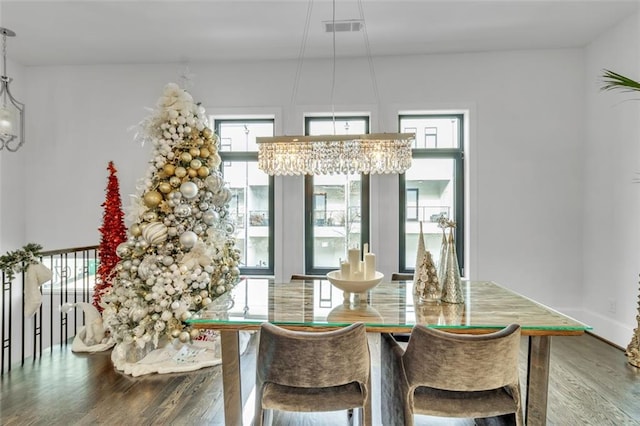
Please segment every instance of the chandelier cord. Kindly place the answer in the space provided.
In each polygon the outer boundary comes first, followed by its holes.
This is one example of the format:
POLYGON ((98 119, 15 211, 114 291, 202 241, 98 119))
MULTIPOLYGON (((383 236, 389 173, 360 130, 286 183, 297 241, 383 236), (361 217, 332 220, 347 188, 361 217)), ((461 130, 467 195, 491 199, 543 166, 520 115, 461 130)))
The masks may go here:
POLYGON ((335 15, 335 0, 332 0, 332 24, 333 28, 332 37, 332 73, 331 96, 332 119, 333 125, 333 133, 335 136, 336 132, 335 106, 334 101, 335 86, 336 66, 336 38, 335 15))
POLYGON ((6 71, 7 65, 6 58, 7 34, 3 29, 2 34, 2 46, 3 68, 3 73, 1 77, 2 82, 3 86, 6 82, 7 88, 3 87, 2 93, 3 97, 3 107, 6 107, 6 102, 8 87, 8 79, 6 71))
POLYGON ((6 41, 7 35, 3 31, 2 36, 2 46, 3 66, 3 75, 1 76, 5 77, 6 75, 6 51, 7 39, 6 41))
MULTIPOLYGON (((380 109, 380 98, 376 75, 372 56, 371 51, 365 18, 362 4, 362 0, 358 0, 358 5, 360 17, 363 23, 363 35, 365 46, 369 67, 370 75, 372 82, 373 90, 376 104, 380 109)), ((381 126, 380 131, 385 131, 384 122, 384 114, 380 110, 378 114, 381 126)))
MULTIPOLYGON (((303 36, 298 55, 296 73, 295 73, 293 89, 292 90, 291 101, 290 101, 292 109, 295 104, 301 76, 303 66, 306 47, 308 37, 313 6, 313 0, 310 0, 308 4, 307 13, 305 22, 305 26, 303 32, 303 36)), ((291 116, 294 115, 292 110, 291 116)))

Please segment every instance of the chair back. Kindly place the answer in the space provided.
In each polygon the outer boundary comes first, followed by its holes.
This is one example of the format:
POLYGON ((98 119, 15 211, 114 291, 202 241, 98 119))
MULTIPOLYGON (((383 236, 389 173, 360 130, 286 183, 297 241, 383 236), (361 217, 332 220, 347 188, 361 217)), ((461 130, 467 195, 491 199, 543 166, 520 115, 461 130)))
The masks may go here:
POLYGON ((339 386, 358 381, 364 390, 369 382, 370 368, 370 357, 365 325, 361 323, 356 323, 344 328, 325 332, 308 332, 287 330, 269 323, 264 323, 261 327, 257 365, 257 373, 259 381, 275 383, 279 385, 310 388, 339 386))
POLYGON ((411 273, 401 273, 393 272, 391 276, 391 281, 411 281, 414 279, 414 275, 411 273))
POLYGON ((290 280, 290 281, 301 280, 301 281, 316 280, 326 279, 326 276, 318 275, 314 275, 296 274, 292 274, 290 280))
POLYGON ((481 335, 454 334, 418 325, 414 326, 407 348, 402 359, 408 382, 410 387, 424 386, 453 391, 474 391, 492 389, 514 384, 519 382, 518 364, 521 332, 519 324, 512 324, 499 331, 481 335))

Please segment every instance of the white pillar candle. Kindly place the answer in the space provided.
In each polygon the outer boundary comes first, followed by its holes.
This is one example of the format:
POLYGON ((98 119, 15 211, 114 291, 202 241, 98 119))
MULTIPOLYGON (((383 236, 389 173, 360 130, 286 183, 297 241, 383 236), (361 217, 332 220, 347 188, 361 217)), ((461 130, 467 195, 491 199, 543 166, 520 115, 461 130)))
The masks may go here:
POLYGON ((368 243, 364 243, 363 248, 363 254, 365 254, 369 253, 369 245, 368 243))
POLYGON ((341 279, 350 279, 350 273, 351 271, 350 264, 346 261, 342 262, 341 261, 340 267, 341 275, 341 279))
POLYGON ((348 261, 350 265, 350 272, 353 277, 354 273, 359 271, 360 255, 360 250, 356 248, 352 249, 348 249, 348 261))
POLYGON ((376 261, 375 254, 371 253, 368 253, 364 255, 364 260, 365 280, 373 279, 375 277, 376 267, 376 261))

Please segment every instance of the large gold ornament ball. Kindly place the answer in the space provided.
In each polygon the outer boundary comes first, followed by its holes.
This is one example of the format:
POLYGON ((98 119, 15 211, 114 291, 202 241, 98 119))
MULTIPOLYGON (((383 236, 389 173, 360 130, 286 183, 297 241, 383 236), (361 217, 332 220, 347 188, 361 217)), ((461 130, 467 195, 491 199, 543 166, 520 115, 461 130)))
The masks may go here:
POLYGON ((211 138, 213 134, 213 133, 210 128, 204 128, 202 132, 203 136, 206 138, 211 138))
POLYGON ((172 164, 165 164, 163 167, 163 169, 164 173, 168 176, 172 176, 175 172, 175 166, 172 164))
POLYGON ((202 166, 202 164, 201 160, 197 159, 193 159, 190 163, 190 167, 194 169, 197 169, 202 166))
POLYGON ((142 230, 139 224, 136 223, 131 226, 129 230, 132 236, 137 237, 141 235, 142 231, 142 230))
POLYGON ((172 187, 170 183, 166 182, 163 182, 159 184, 158 188, 161 193, 166 194, 170 193, 172 191, 172 187))
POLYGON ((186 168, 182 167, 177 167, 175 170, 175 176, 179 178, 182 178, 186 176, 187 175, 187 171, 186 168))
POLYGON ((203 178, 208 176, 210 171, 208 167, 204 166, 203 166, 199 168, 198 168, 197 172, 199 177, 203 178))
POLYGON ((162 202, 163 198, 162 194, 160 192, 156 191, 148 191, 144 196, 144 203, 147 207, 151 208, 155 208, 156 207, 162 202))
POLYGON ((187 171, 189 177, 192 178, 196 177, 197 175, 197 170, 192 168, 188 168, 187 171))
POLYGON ((185 163, 190 163, 192 159, 192 155, 188 152, 183 152, 180 156, 180 160, 185 163))
POLYGON ((205 158, 206 158, 210 155, 210 151, 207 147, 203 147, 205 148, 200 149, 200 157, 205 158))
POLYGON ((201 153, 200 154, 200 149, 193 147, 194 148, 190 148, 189 152, 192 157, 199 157, 201 153))

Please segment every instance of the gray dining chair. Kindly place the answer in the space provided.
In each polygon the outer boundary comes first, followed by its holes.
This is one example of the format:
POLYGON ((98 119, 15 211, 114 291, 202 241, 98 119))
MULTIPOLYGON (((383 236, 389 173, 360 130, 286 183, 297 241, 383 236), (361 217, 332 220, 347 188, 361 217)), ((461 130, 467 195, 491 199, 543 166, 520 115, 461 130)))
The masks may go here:
POLYGON ((414 277, 415 276, 411 273, 403 273, 394 272, 391 276, 391 281, 412 281, 414 277))
POLYGON ((270 423, 272 411, 317 412, 359 409, 361 425, 371 425, 371 393, 370 386, 371 378, 370 355, 365 325, 361 323, 355 323, 346 327, 325 332, 312 332, 288 330, 269 323, 265 323, 261 326, 257 357, 255 425, 259 426, 270 423))
POLYGON ((294 274, 292 274, 290 280, 291 281, 301 280, 302 281, 309 280, 313 280, 326 279, 326 276, 318 275, 295 274, 294 274))
MULTIPOLYGON (((393 272, 391 275, 391 281, 413 281, 414 275, 411 273, 405 273, 393 272)), ((409 333, 391 333, 396 340, 404 342, 408 342, 409 338, 409 333)))
POLYGON ((384 425, 414 425, 414 414, 444 417, 473 418, 497 418, 508 424, 523 425, 523 418, 519 379, 520 325, 513 324, 490 334, 474 335, 450 333, 415 324, 405 351, 390 334, 383 334, 381 341, 382 385, 382 412, 384 425))

